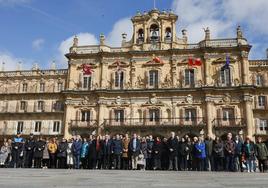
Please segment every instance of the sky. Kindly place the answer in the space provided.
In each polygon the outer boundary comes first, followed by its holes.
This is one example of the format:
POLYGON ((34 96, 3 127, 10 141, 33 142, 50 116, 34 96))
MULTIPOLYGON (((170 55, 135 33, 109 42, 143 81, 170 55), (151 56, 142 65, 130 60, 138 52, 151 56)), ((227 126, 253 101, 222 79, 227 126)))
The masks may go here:
MULTIPOLYGON (((57 68, 67 68, 67 60, 63 55, 68 52, 74 36, 78 36, 80 45, 94 45, 99 43, 99 36, 102 32, 106 38, 106 43, 111 46, 120 46, 121 40, 121 34, 124 32, 128 34, 128 40, 132 35, 132 24, 130 18, 135 15, 138 11, 142 12, 151 10, 154 6, 153 0, 0 0, 0 66, 5 61, 5 70, 16 70, 18 67, 18 62, 21 62, 21 69, 31 69, 33 64, 37 63, 41 69, 49 69, 53 61, 56 63, 57 68)), ((235 38, 236 34, 236 26, 241 25, 244 36, 253 47, 250 53, 250 59, 262 59, 266 58, 266 48, 268 48, 268 0, 156 0, 156 7, 160 10, 171 10, 179 16, 177 24, 177 35, 181 38, 181 29, 187 29, 188 35, 188 40, 192 43, 197 43, 205 38, 203 28, 209 27, 210 29, 212 38, 235 38)))

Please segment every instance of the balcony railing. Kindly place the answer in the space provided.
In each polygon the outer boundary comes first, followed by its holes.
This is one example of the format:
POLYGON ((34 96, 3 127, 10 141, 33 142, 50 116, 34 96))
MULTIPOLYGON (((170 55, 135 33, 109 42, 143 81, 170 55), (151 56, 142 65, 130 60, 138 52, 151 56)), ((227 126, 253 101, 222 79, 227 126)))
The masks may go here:
POLYGON ((239 127, 245 127, 245 123, 243 118, 230 118, 224 119, 226 118, 217 118, 213 120, 212 123, 215 128, 226 128, 230 127, 228 128, 239 127))
POLYGON ((267 126, 265 129, 261 130, 258 128, 256 128, 256 130, 255 134, 258 135, 268 135, 268 131, 267 126))
POLYGON ((164 127, 173 126, 182 126, 180 127, 189 126, 194 126, 192 127, 199 126, 204 126, 205 124, 204 119, 203 117, 199 117, 188 119, 184 117, 185 118, 157 118, 153 119, 147 118, 134 118, 114 119, 105 119, 104 124, 104 126, 108 126, 106 127, 113 126, 127 126, 131 127, 132 126, 136 127, 143 126, 160 126, 164 127))
POLYGON ((89 128, 97 127, 97 121, 95 120, 86 121, 78 120, 71 120, 71 128, 74 129, 78 129, 82 128, 80 129, 86 128, 84 129, 89 128))

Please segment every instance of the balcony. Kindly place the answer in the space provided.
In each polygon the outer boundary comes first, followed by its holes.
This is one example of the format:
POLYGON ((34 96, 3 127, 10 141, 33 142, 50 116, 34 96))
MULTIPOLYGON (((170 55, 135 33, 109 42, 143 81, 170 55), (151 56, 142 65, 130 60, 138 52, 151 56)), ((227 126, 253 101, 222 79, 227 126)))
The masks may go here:
POLYGON ((242 128, 246 127, 246 125, 243 118, 230 118, 226 119, 222 118, 217 118, 212 121, 213 127, 217 129, 222 128, 242 128))
POLYGON ((204 119, 203 117, 198 117, 190 119, 182 118, 171 118, 173 119, 166 118, 162 118, 151 120, 153 119, 147 118, 127 118, 119 120, 117 119, 105 119, 104 124, 105 127, 152 127, 179 127, 183 128, 188 127, 201 127, 205 126, 204 119))
POLYGON ((71 129, 85 129, 96 128, 98 126, 97 121, 97 120, 84 121, 80 120, 71 120, 71 129))

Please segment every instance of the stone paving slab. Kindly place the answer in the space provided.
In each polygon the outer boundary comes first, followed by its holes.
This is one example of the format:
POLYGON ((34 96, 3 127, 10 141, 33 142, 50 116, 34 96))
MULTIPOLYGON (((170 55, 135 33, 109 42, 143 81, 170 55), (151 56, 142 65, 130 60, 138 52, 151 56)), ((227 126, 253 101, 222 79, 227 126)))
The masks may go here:
POLYGON ((226 188, 224 187, 233 188, 268 188, 268 174, 252 173, 235 173, 213 172, 184 172, 162 171, 121 171, 113 170, 109 171, 103 170, 62 170, 40 169, 0 169, 0 188, 69 188, 86 188, 90 187, 99 188, 145 188, 149 187, 158 188, 166 187, 171 188, 176 187, 190 188, 194 187, 207 188, 226 188))

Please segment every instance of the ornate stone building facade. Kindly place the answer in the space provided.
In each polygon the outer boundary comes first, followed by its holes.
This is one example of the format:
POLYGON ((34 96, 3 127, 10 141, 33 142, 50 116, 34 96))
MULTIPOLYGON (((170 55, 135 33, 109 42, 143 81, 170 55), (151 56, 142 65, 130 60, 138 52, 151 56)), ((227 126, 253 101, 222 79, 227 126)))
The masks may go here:
POLYGON ((257 135, 267 137, 268 103, 268 77, 267 72, 268 60, 248 60, 248 55, 251 47, 243 35, 240 27, 237 28, 237 36, 229 39, 211 39, 209 28, 205 29, 205 39, 196 44, 189 44, 187 40, 187 31, 183 29, 181 39, 176 33, 176 24, 178 16, 170 12, 161 12, 157 10, 153 10, 147 13, 138 13, 132 18, 133 26, 133 35, 131 41, 126 41, 126 34, 122 34, 122 43, 121 47, 116 48, 105 45, 105 36, 100 35, 100 44, 95 46, 79 46, 79 40, 75 36, 73 45, 66 56, 69 61, 67 70, 40 70, 36 68, 30 71, 0 72, 0 135, 12 136, 19 131, 26 135, 30 133, 46 135, 55 135, 68 137, 72 134, 78 134, 87 135, 96 130, 99 134, 110 133, 131 133, 136 132, 142 135, 150 134, 166 136, 171 130, 182 136, 186 134, 195 135, 203 134, 213 136, 217 135, 222 136, 228 132, 253 137, 257 135), (194 61, 198 60, 202 64, 189 66, 190 59, 194 61), (90 70, 90 74, 86 74, 82 68, 86 65, 90 70))

